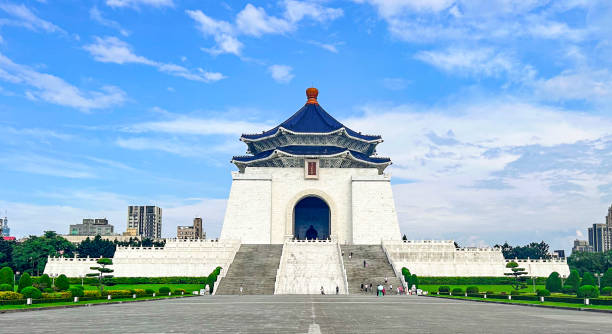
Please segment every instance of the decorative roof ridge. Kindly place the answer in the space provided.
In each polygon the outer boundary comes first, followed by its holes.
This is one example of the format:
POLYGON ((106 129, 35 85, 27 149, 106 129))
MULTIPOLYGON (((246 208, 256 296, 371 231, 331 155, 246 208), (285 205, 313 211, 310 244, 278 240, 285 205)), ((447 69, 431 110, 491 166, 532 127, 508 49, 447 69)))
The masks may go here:
MULTIPOLYGON (((259 134, 243 134, 240 138, 241 141, 246 142, 255 142, 270 138, 276 136, 280 132, 284 131, 292 134, 309 135, 319 135, 317 136, 331 135, 340 132, 342 132, 352 139, 368 143, 373 143, 377 142, 379 143, 383 142, 382 136, 378 135, 374 135, 364 134, 357 132, 361 135, 371 137, 377 137, 377 138, 369 140, 353 136, 346 130, 349 129, 345 126, 329 132, 298 132, 287 129, 279 125, 274 132, 266 136, 257 138, 245 138, 245 136, 250 136, 261 135, 259 134)), ((266 132, 264 131, 262 134, 266 132)))
MULTIPOLYGON (((236 161, 239 163, 245 164, 249 164, 255 162, 266 160, 276 157, 279 153, 283 153, 284 155, 292 157, 313 156, 317 156, 334 157, 344 155, 348 155, 354 160, 363 162, 368 164, 381 165, 389 165, 392 163, 390 157, 373 157, 362 154, 363 156, 374 159, 389 160, 384 162, 376 162, 364 160, 354 155, 352 150, 346 148, 342 148, 343 150, 337 153, 329 154, 296 154, 285 151, 281 147, 265 151, 260 153, 262 157, 258 159, 244 162, 245 161, 236 161)), ((235 158, 239 158, 242 157, 247 158, 251 158, 255 156, 234 156, 230 162, 235 163, 235 158)))

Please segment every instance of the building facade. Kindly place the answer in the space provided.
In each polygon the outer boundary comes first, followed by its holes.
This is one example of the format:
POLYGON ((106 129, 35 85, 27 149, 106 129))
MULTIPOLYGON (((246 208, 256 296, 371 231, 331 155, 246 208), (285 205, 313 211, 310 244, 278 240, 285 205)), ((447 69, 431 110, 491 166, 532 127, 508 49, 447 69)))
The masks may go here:
POLYGON ((177 226, 177 239, 205 239, 206 235, 203 229, 203 225, 202 218, 194 218, 192 226, 177 226))
POLYGON ((576 239, 574 242, 574 245, 572 249, 572 253, 575 252, 592 252, 593 250, 593 248, 589 245, 589 241, 585 240, 580 240, 576 239))
POLYGON ((305 105, 291 117, 275 128, 258 134, 243 134, 240 139, 247 145, 247 156, 234 156, 232 162, 238 167, 238 171, 232 173, 232 184, 220 239, 235 240, 253 244, 280 244, 289 239, 333 239, 342 244, 380 244, 382 240, 401 240, 389 176, 383 172, 391 163, 390 159, 376 155, 376 146, 383 141, 381 136, 362 134, 343 125, 326 112, 318 103, 318 89, 309 87, 305 105))
POLYGON ((69 235, 82 236, 94 236, 99 235, 103 236, 114 235, 114 226, 108 223, 108 220, 105 218, 97 219, 99 218, 93 219, 88 218, 82 220, 82 224, 76 224, 70 225, 69 235))
POLYGON ((612 227, 607 224, 593 224, 593 226, 588 229, 589 244, 592 248, 594 252, 605 252, 612 249, 612 227))
POLYGON ((162 228, 162 209, 156 206, 128 206, 128 217, 127 228, 128 230, 133 229, 132 231, 137 231, 138 235, 148 238, 161 238, 162 228))
POLYGON ((10 236, 10 229, 8 225, 8 219, 6 216, 3 218, 0 217, 0 236, 6 237, 10 236))

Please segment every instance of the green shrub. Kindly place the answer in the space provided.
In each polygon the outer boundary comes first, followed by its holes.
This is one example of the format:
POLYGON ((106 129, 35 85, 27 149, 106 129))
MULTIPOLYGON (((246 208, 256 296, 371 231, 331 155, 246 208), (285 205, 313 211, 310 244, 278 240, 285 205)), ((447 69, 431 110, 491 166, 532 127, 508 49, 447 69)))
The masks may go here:
POLYGON ((73 288, 78 288, 76 289, 84 290, 84 287, 80 285, 74 285, 70 287, 73 288))
POLYGON ((83 297, 84 295, 84 290, 77 288, 79 287, 73 286, 75 287, 70 287, 68 290, 70 293, 72 297, 83 297))
POLYGON ((566 279, 565 284, 566 285, 572 286, 574 289, 573 293, 574 292, 576 292, 576 290, 580 285, 580 278, 579 274, 577 270, 571 270, 570 273, 569 277, 566 279))
POLYGON ((104 293, 105 297, 106 295, 117 296, 131 296, 132 294, 130 290, 105 290, 104 293))
POLYGON ((173 292, 174 295, 180 295, 185 293, 185 290, 183 289, 175 289, 173 292))
MULTIPOLYGON (((14 287, 14 273, 11 267, 3 267, 0 271, 0 284, 9 284, 14 287)), ((13 290, 12 288, 11 291, 13 290)))
POLYGON ((15 300, 22 299, 25 297, 21 294, 16 292, 10 291, 3 291, 1 292, 0 293, 0 300, 15 300))
MULTIPOLYGON (((207 280, 207 277, 180 277, 114 277, 106 279, 104 284, 109 285, 124 284, 128 285, 143 284, 206 284, 207 280)), ((98 282, 97 278, 87 277, 83 279, 84 284, 94 285, 98 282)), ((70 284, 81 284, 81 278, 73 277, 68 279, 70 284)))
POLYGON ((551 292, 561 292, 562 286, 562 282, 559 273, 555 272, 552 272, 549 276, 546 281, 546 289, 551 292))
POLYGON ((458 287, 452 289, 452 294, 455 295, 464 294, 464 293, 463 289, 462 289, 458 287))
POLYGON ((26 272, 20 277, 18 285, 18 292, 21 292, 24 288, 32 286, 32 281, 30 275, 26 272))
MULTIPOLYGON (((434 285, 438 286, 443 285, 467 285, 465 286, 474 285, 511 285, 514 281, 514 279, 509 277, 441 277, 423 276, 419 276, 419 283, 423 285, 434 285)), ((546 277, 535 277, 535 285, 544 285, 546 281, 546 277)))
POLYGON ((84 293, 84 297, 100 297, 101 295, 100 291, 98 290, 85 290, 84 293))
POLYGON ((496 293, 493 291, 487 291, 486 294, 489 295, 493 295, 496 293))
POLYGON ((511 290, 510 295, 514 296, 519 295, 522 293, 518 290, 511 290))
POLYGON ((39 289, 43 290, 47 288, 50 288, 52 284, 52 281, 48 274, 43 274, 37 281, 37 285, 39 289))
POLYGON ((601 294, 607 296, 608 296, 612 295, 612 287, 608 286, 609 287, 605 287, 601 289, 601 294))
POLYGON ((599 296, 599 289, 596 287, 592 285, 583 285, 578 289, 577 293, 577 297, 582 298, 598 298, 599 296))
POLYGON ((604 274, 604 275, 601 279, 601 287, 612 287, 612 267, 611 267, 607 269, 607 270, 604 274))
POLYGON ((589 272, 585 272, 582 279, 580 287, 581 286, 590 285, 594 286, 597 285, 597 282, 594 276, 589 272))
POLYGON ((55 288, 59 291, 65 291, 69 289, 70 285, 67 277, 63 274, 60 274, 55 280, 55 288))
POLYGON ((0 284, 0 291, 13 291, 13 286, 12 284, 8 284, 4 283, 6 284, 0 284))
POLYGON ((413 284, 417 289, 419 285, 419 280, 417 275, 416 274, 412 274, 410 278, 410 288, 411 288, 413 284))
POLYGON ((479 288, 476 286, 470 286, 466 288, 466 292, 469 294, 478 294, 479 292, 479 288))
POLYGON ((148 295, 152 295, 155 291, 152 289, 148 288, 146 289, 145 290, 146 294, 148 295))
POLYGON ((138 297, 143 296, 147 295, 146 294, 146 293, 145 289, 132 289, 130 290, 132 294, 136 294, 138 297))
POLYGON ((40 290, 39 289, 32 286, 26 286, 28 287, 24 287, 21 291, 21 293, 25 298, 40 299, 42 296, 42 294, 40 290))
POLYGON ((567 285, 567 284, 563 286, 561 291, 565 294, 574 294, 575 292, 575 287, 571 285, 567 285))
POLYGON ((443 293, 449 293, 450 291, 450 287, 448 286, 441 286, 438 288, 438 292, 443 293))
POLYGON ((170 292, 170 288, 168 287, 160 287, 158 290, 159 294, 162 294, 166 295, 170 292))
POLYGON ((43 291, 43 292, 48 293, 52 293, 55 291, 51 288, 45 288, 43 291))
POLYGON ((550 292, 548 289, 540 289, 538 290, 537 291, 537 296, 550 296, 551 293, 550 292))

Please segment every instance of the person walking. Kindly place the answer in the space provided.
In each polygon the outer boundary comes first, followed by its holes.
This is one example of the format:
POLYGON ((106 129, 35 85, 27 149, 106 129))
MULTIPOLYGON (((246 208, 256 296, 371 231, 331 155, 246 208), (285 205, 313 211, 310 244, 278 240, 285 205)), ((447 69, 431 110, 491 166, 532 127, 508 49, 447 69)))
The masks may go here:
POLYGON ((365 268, 367 264, 365 258, 363 262, 363 267, 365 268))
POLYGON ((320 289, 321 295, 325 295, 323 286, 322 285, 320 289))
POLYGON ((210 294, 210 286, 207 284, 206 283, 205 290, 207 295, 210 294))
POLYGON ((336 286, 336 295, 340 294, 339 293, 339 288, 337 284, 336 286))
POLYGON ((239 289, 240 291, 240 295, 244 294, 243 293, 243 286, 241 285, 239 289))
POLYGON ((361 291, 365 290, 364 289, 364 285, 365 284, 361 283, 360 288, 361 291))
POLYGON ((388 282, 388 278, 386 275, 384 279, 385 279, 385 284, 389 283, 388 282))
POLYGON ((389 293, 392 294, 393 290, 392 284, 389 284, 389 293))

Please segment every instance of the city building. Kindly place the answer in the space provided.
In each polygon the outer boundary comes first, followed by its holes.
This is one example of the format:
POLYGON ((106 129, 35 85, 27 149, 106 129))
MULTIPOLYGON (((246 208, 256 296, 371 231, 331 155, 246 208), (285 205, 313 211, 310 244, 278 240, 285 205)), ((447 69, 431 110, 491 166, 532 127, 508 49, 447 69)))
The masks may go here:
POLYGON ((108 235, 114 235, 114 226, 108 223, 108 221, 106 218, 94 219, 87 218, 82 220, 82 224, 76 224, 70 225, 69 235, 83 236, 108 235))
POLYGON ((588 228, 588 232, 589 244, 592 248, 594 252, 605 252, 612 249, 612 226, 605 224, 593 224, 593 227, 588 228))
POLYGON ((6 237, 10 236, 10 229, 8 225, 8 219, 5 214, 5 217, 3 218, 0 217, 0 236, 6 237))
POLYGON ((194 218, 192 226, 177 226, 177 239, 205 239, 207 235, 203 231, 203 227, 202 218, 194 218))
POLYGON ((572 249, 572 253, 575 252, 592 252, 593 250, 594 249, 590 246, 588 241, 586 240, 580 240, 576 239, 574 242, 574 245, 572 249))
POLYGON ((156 206, 128 206, 128 218, 127 227, 128 231, 131 229, 136 229, 137 235, 149 238, 161 238, 162 226, 162 209, 156 206))
POLYGON ((565 258, 565 250, 554 250, 552 254, 553 259, 554 258, 561 259, 565 258))
POLYGON ((125 232, 123 232, 122 236, 126 236, 130 237, 139 236, 138 229, 139 228, 127 228, 125 232))

